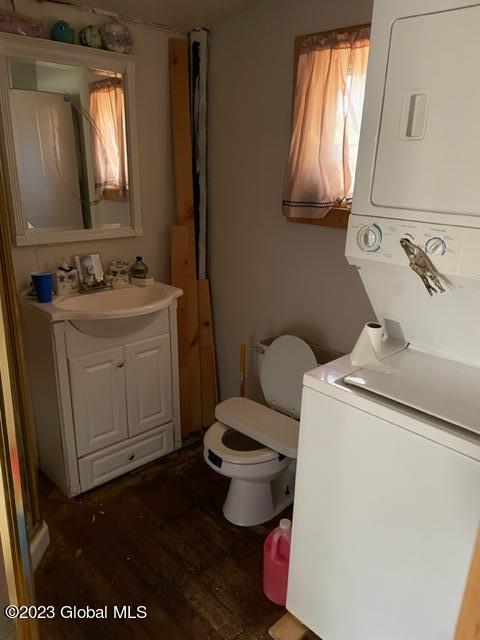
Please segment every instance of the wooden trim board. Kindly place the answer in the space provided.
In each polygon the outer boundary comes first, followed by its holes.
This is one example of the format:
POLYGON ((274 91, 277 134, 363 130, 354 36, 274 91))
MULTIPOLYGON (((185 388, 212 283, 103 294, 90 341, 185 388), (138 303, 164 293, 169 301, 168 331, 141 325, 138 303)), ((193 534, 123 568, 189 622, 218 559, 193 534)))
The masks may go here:
POLYGON ((473 557, 469 577, 467 582, 466 589, 458 623, 455 640, 480 640, 480 529, 479 531, 476 546, 473 557))
POLYGON ((208 280, 197 280, 197 267, 192 154, 192 139, 190 106, 189 51, 188 41, 184 39, 171 39, 169 43, 170 61, 170 80, 172 123, 176 192, 176 210, 177 224, 171 229, 171 282, 185 292, 178 303, 179 368, 182 438, 211 425, 214 420, 215 406, 218 401, 214 342, 209 285, 208 280))
POLYGON ((169 44, 171 109, 176 195, 176 215, 178 224, 172 227, 171 236, 171 283, 184 291, 178 305, 179 367, 180 391, 180 405, 182 437, 187 437, 191 433, 202 429, 201 379, 199 333, 197 277, 195 239, 194 200, 192 166, 192 142, 190 108, 189 65, 189 52, 188 41, 184 39, 170 39, 169 44))
POLYGON ((270 636, 275 640, 300 640, 305 637, 309 629, 290 613, 288 612, 270 628, 268 632, 270 636))
POLYGON ((178 346, 179 368, 180 398, 181 429, 183 438, 194 432, 201 430, 202 426, 202 409, 200 356, 197 283, 195 275, 194 250, 194 236, 192 231, 193 219, 190 224, 176 225, 171 226, 171 281, 173 285, 182 289, 184 293, 178 300, 178 346))
POLYGON ((286 221, 293 223, 301 223, 327 227, 331 227, 345 229, 348 227, 348 222, 351 211, 350 208, 332 207, 323 218, 309 219, 311 218, 298 218, 286 217, 286 221))

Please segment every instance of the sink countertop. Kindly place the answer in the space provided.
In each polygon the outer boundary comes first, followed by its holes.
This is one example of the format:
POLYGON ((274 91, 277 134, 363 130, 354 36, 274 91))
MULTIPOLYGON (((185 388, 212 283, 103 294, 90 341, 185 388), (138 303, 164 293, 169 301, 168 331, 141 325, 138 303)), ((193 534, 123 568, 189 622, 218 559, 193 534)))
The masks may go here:
POLYGON ((154 313, 170 306, 172 302, 184 293, 181 289, 155 281, 154 285, 144 286, 129 285, 121 288, 103 290, 91 293, 82 293, 65 296, 54 296, 52 303, 40 303, 29 296, 27 291, 20 294, 20 301, 22 305, 32 305, 49 316, 51 322, 66 320, 96 320, 103 319, 128 318, 154 313))

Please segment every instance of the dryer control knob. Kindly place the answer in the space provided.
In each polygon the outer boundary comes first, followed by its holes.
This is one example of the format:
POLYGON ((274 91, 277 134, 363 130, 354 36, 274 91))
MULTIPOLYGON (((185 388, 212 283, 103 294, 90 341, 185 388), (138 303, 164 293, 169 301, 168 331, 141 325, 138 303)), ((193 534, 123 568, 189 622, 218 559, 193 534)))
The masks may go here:
POLYGON ((438 237, 431 237, 427 242, 425 246, 425 250, 428 255, 445 255, 447 248, 446 244, 444 240, 438 237))
POLYGON ((360 249, 365 252, 370 253, 376 252, 380 248, 382 240, 382 232, 380 227, 376 224, 372 224, 361 228, 357 236, 357 243, 360 249))

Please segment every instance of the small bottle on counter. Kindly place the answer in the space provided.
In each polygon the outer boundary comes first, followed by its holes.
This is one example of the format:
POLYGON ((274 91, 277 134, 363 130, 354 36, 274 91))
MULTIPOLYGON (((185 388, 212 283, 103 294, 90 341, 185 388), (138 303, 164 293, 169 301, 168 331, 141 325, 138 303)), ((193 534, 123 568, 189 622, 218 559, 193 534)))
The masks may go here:
POLYGON ((131 269, 131 276, 134 278, 142 278, 142 279, 146 278, 148 273, 148 269, 147 265, 143 261, 143 256, 137 256, 134 264, 131 269))
POLYGON ((131 283, 136 285, 143 286, 153 284, 154 281, 153 278, 148 275, 149 271, 148 267, 143 261, 143 256, 137 256, 136 261, 133 265, 130 272, 131 278, 131 283))

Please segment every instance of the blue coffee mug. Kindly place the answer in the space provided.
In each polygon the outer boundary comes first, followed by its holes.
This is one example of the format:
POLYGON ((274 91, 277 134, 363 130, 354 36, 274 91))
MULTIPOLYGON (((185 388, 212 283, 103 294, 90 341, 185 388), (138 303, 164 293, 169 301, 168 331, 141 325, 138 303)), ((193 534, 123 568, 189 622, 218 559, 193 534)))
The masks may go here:
POLYGON ((53 274, 50 272, 37 272, 31 274, 33 284, 37 298, 40 303, 47 303, 53 301, 53 274))

